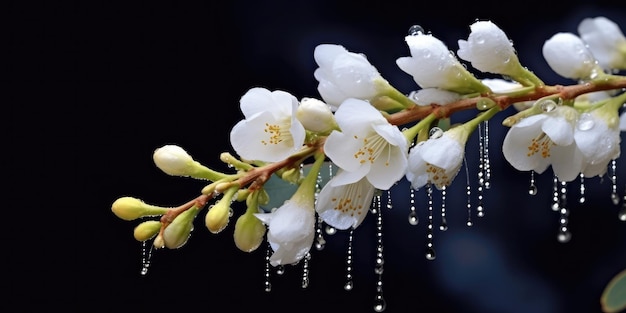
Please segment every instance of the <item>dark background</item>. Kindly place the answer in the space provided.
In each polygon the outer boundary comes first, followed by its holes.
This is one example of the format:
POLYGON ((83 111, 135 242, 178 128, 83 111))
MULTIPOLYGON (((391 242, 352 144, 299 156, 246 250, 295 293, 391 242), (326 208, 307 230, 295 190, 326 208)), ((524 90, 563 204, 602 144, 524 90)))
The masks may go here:
MULTIPOLYGON (((5 1, 6 40, 3 79, 9 116, 8 197, 12 202, 5 224, 7 274, 4 305, 18 311, 143 312, 221 311, 328 312, 372 312, 375 292, 374 255, 374 219, 372 215, 354 232, 354 290, 344 291, 346 232, 326 237, 328 244, 323 251, 312 250, 310 287, 300 288, 301 265, 289 267, 283 276, 271 274, 272 292, 263 291, 265 247, 249 254, 237 250, 232 241, 232 225, 220 234, 210 234, 200 218, 189 242, 179 250, 156 251, 147 277, 141 276, 141 245, 131 237, 135 222, 121 221, 110 212, 110 204, 121 196, 133 196, 157 205, 176 206, 198 195, 203 182, 163 175, 152 163, 152 151, 163 144, 180 144, 197 160, 216 170, 228 170, 218 159, 219 152, 232 151, 227 138, 231 127, 241 118, 238 100, 251 86, 287 90, 297 97, 317 96, 313 50, 319 43, 335 43, 364 54, 395 87, 406 93, 416 88, 412 78, 395 66, 396 58, 410 55, 403 38, 411 25, 420 24, 456 51, 458 39, 467 39, 470 24, 477 19, 490 19, 502 28, 514 43, 521 62, 549 84, 570 83, 554 75, 541 56, 541 44, 555 32, 575 32, 581 18, 605 15, 626 28, 626 7, 616 1, 551 4, 547 2, 440 2, 396 1, 347 3, 334 1, 122 2, 98 1, 5 1)), ((385 270, 383 278, 387 312, 551 312, 600 312, 599 297, 606 283, 626 266, 626 224, 616 219, 620 206, 611 205, 609 177, 586 179, 587 204, 577 203, 579 182, 569 184, 571 242, 557 243, 558 213, 551 211, 552 171, 537 176, 538 196, 528 196, 529 175, 514 170, 501 158, 500 146, 505 133, 499 122, 508 114, 502 113, 490 123, 492 174, 492 188, 485 191, 485 218, 473 217, 474 227, 465 227, 465 176, 462 171, 449 191, 446 203, 449 231, 435 233, 436 261, 426 261, 426 201, 423 191, 416 196, 420 225, 408 225, 408 189, 405 180, 392 190, 394 208, 384 211, 385 270)), ((470 183, 475 189, 477 135, 472 136, 467 148, 470 183)), ((618 160, 618 190, 622 196, 626 171, 618 160)), ((236 213, 243 212, 243 206, 234 206, 236 213)))

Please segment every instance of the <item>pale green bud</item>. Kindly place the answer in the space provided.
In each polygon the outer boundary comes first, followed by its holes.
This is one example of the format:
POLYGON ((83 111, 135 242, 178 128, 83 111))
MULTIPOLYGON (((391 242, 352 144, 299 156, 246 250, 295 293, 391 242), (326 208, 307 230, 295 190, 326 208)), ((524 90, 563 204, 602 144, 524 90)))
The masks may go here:
POLYGON ((141 200, 136 198, 130 197, 123 197, 116 200, 112 205, 111 209, 116 216, 124 220, 130 221, 141 217, 150 216, 161 215, 166 213, 169 209, 167 208, 150 205, 146 204, 141 200))
POLYGON ((182 247, 187 241, 193 228, 193 222, 195 218, 199 211, 197 208, 193 207, 178 215, 165 229, 163 233, 163 239, 165 247, 170 249, 174 249, 182 247))
POLYGON ((144 241, 148 240, 152 238, 159 232, 162 225, 160 221, 152 220, 149 221, 145 221, 136 226, 134 230, 134 238, 138 241, 144 241))
POLYGON ((225 229, 228 224, 230 216, 230 198, 225 202, 223 198, 214 205, 210 207, 206 215, 205 219, 205 223, 210 232, 216 234, 220 232, 225 229))
POLYGON ((266 231, 266 227, 257 217, 252 214, 245 213, 238 218, 234 230, 234 242, 239 249, 245 252, 251 252, 256 250, 262 242, 266 231))
POLYGON ((185 150, 178 146, 174 145, 166 145, 155 150, 153 155, 153 159, 156 166, 168 175, 177 176, 189 176, 196 172, 196 168, 198 164, 185 150))

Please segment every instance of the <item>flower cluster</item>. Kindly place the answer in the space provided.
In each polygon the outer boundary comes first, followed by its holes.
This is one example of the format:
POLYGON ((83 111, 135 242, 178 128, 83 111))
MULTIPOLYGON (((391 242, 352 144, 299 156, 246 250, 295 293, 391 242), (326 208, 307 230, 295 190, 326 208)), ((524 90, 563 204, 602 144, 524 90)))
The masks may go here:
POLYGON ((582 175, 589 177, 606 175, 608 163, 620 157, 620 132, 626 129, 626 118, 620 111, 626 101, 626 77, 618 74, 626 68, 626 39, 617 24, 603 17, 583 19, 577 33, 558 33, 546 40, 542 50, 544 58, 554 72, 572 81, 571 85, 547 85, 530 70, 521 64, 512 42, 496 24, 488 20, 471 23, 469 37, 458 41, 456 53, 438 38, 418 27, 413 27, 405 38, 409 55, 397 58, 396 65, 417 83, 414 91, 402 92, 391 85, 362 53, 352 52, 340 45, 322 44, 315 48, 313 55, 318 67, 313 74, 318 82, 319 98, 298 98, 286 91, 256 87, 248 90, 240 99, 240 108, 244 118, 231 129, 230 141, 236 155, 224 152, 219 158, 233 169, 233 173, 223 173, 209 169, 193 159, 183 148, 173 145, 162 146, 154 152, 154 162, 165 174, 191 177, 208 182, 198 197, 178 207, 164 208, 146 204, 138 199, 125 197, 113 202, 112 211, 123 220, 147 219, 135 228, 135 239, 142 241, 153 240, 154 247, 180 248, 187 241, 198 213, 206 207, 205 224, 211 233, 220 233, 235 217, 234 241, 241 251, 254 252, 266 238, 273 252, 270 261, 273 266, 295 264, 307 256, 313 244, 317 220, 339 230, 356 229, 367 216, 376 192, 389 189, 405 178, 415 190, 431 186, 440 189, 450 186, 462 167, 468 138, 483 123, 510 107, 517 109, 503 123, 509 130, 502 144, 504 158, 517 170, 542 173, 550 167, 559 181, 568 182, 582 175), (338 169, 323 185, 318 178, 321 166, 329 162, 338 169), (470 120, 451 122, 451 116, 460 111, 476 113, 470 120), (275 179, 288 185, 277 193, 266 187, 275 179), (479 72, 501 77, 481 79, 467 69, 471 66, 479 72), (245 203, 246 211, 236 217, 234 203, 245 203))

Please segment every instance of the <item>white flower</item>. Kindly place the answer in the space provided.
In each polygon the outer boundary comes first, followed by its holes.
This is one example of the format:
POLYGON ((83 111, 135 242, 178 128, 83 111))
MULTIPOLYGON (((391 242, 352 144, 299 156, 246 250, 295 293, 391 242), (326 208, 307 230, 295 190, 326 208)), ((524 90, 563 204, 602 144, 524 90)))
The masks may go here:
POLYGON ((315 233, 315 211, 312 201, 297 201, 300 199, 296 197, 289 200, 285 201, 283 205, 270 213, 255 213, 256 217, 269 227, 267 237, 271 247, 274 252, 270 258, 270 262, 273 266, 297 263, 300 260, 308 253, 313 242, 315 233))
POLYGON ((271 162, 283 160, 301 148, 305 138, 305 129, 296 117, 298 102, 296 98, 287 92, 277 90, 272 92, 264 88, 252 88, 241 97, 240 106, 245 118, 233 127, 230 134, 231 143, 235 151, 244 159, 271 162))
POLYGON ((589 79, 597 70, 597 66, 596 61, 593 55, 581 38, 571 33, 566 33, 562 32, 554 35, 543 44, 542 52, 544 57, 551 69, 561 76, 575 80, 584 79, 589 79))
POLYGON ((409 97, 415 101, 418 105, 423 106, 428 106, 432 104, 445 105, 456 101, 460 99, 461 95, 455 92, 437 88, 425 88, 411 93, 409 97))
POLYGON ((580 115, 574 135, 575 142, 584 157, 585 164, 582 172, 586 177, 601 176, 606 173, 608 163, 612 160, 618 158, 620 154, 620 131, 617 119, 617 112, 610 112, 601 108, 580 115), (602 116, 608 113, 614 116, 602 116))
POLYGON ((379 111, 374 108, 366 101, 355 99, 347 99, 335 113, 336 120, 342 131, 334 131, 327 137, 324 148, 327 156, 340 168, 345 170, 335 176, 336 185, 355 183, 364 177, 378 189, 387 190, 404 175, 406 169, 408 145, 407 140, 396 126, 390 124, 379 111))
POLYGON ((606 70, 615 69, 626 69, 626 39, 624 35, 617 24, 605 17, 600 16, 595 18, 586 18, 582 20, 578 27, 578 32, 582 40, 586 43, 601 67, 606 70))
POLYGON ((354 229, 359 226, 367 214, 373 198, 375 188, 367 179, 363 178, 354 183, 339 185, 336 184, 337 179, 333 178, 323 187, 319 194, 316 204, 316 211, 325 223, 335 228, 343 230, 347 229, 351 227, 354 229))
POLYGON ((512 43, 506 35, 500 28, 490 21, 478 21, 470 25, 471 32, 467 40, 458 40, 459 49, 456 54, 462 59, 471 62, 472 66, 480 71, 511 76, 517 76, 520 72, 521 66, 512 43))
POLYGON ((184 149, 176 145, 165 145, 155 150, 153 154, 153 160, 156 166, 168 175, 177 176, 188 176, 192 174, 196 171, 197 163, 184 149))
POLYGON ((297 118, 307 130, 320 133, 324 133, 329 132, 337 126, 335 120, 334 116, 329 106, 325 103, 317 99, 311 98, 303 98, 301 101, 296 113, 297 118))
POLYGON ((475 77, 471 75, 459 61, 450 51, 445 44, 435 37, 429 34, 418 33, 420 34, 406 36, 405 40, 410 50, 411 57, 400 57, 395 61, 401 70, 413 76, 414 81, 422 88, 429 88, 431 87, 444 89, 461 93, 479 92, 488 91, 488 88, 481 84, 475 77))
POLYGON ((581 171, 583 162, 583 156, 577 148, 574 139, 574 135, 578 113, 575 109, 568 106, 557 106, 553 111, 534 115, 525 118, 512 126, 505 136, 502 149, 505 159, 516 169, 522 171, 528 171, 532 170, 538 173, 543 173, 551 164, 554 174, 562 181, 571 181, 576 178, 581 171))
POLYGON ((463 124, 445 131, 440 137, 432 137, 425 141, 419 143, 410 150, 408 159, 409 163, 406 177, 411 183, 412 187, 417 190, 430 181, 439 189, 450 185, 458 173, 463 161, 465 145, 470 132, 463 124))
POLYGON ((517 82, 496 78, 487 78, 480 81, 487 86, 495 93, 502 93, 511 92, 525 87, 517 82))
POLYGON ((370 63, 364 55, 350 52, 342 46, 330 44, 321 44, 316 47, 314 51, 314 58, 319 67, 314 72, 314 77, 319 81, 318 90, 323 100, 331 106, 332 111, 336 111, 343 101, 349 98, 356 98, 365 100, 369 100, 379 92, 377 84, 381 82, 386 84, 386 82, 381 76, 377 69, 370 63))

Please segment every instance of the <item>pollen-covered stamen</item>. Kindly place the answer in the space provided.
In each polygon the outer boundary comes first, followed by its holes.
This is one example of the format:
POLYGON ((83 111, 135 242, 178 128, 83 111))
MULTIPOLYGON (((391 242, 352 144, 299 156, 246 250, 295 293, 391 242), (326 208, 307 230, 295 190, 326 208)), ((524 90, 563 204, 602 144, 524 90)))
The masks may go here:
POLYGON ((536 153, 540 153, 542 158, 546 158, 550 157, 550 150, 553 145, 555 145, 553 141, 543 131, 540 135, 532 139, 530 144, 527 149, 528 149, 527 157, 535 155, 536 153))
POLYGON ((340 211, 343 214, 350 214, 350 216, 360 215, 363 214, 364 209, 363 204, 363 196, 360 188, 350 185, 345 188, 345 193, 340 197, 333 197, 331 201, 334 210, 340 211))
POLYGON ((274 145, 280 144, 287 141, 292 140, 291 133, 290 133, 288 125, 284 125, 265 123, 264 132, 269 136, 267 140, 260 140, 265 145, 269 144, 274 145))
POLYGON ((450 185, 453 177, 449 176, 444 169, 433 165, 429 163, 426 163, 426 172, 428 175, 431 182, 439 188, 450 185))
MULTIPOLYGON (((360 165, 368 162, 372 165, 377 158, 386 151, 387 156, 387 160, 384 165, 389 165, 390 153, 389 144, 384 138, 377 134, 374 134, 364 138, 362 140, 362 145, 357 151, 354 155, 354 158, 359 160, 360 165)), ((356 134, 353 139, 361 140, 356 134)))

